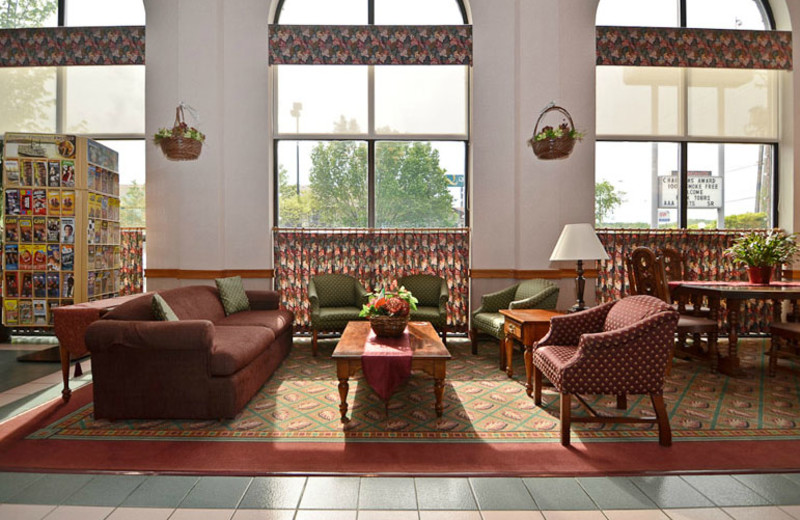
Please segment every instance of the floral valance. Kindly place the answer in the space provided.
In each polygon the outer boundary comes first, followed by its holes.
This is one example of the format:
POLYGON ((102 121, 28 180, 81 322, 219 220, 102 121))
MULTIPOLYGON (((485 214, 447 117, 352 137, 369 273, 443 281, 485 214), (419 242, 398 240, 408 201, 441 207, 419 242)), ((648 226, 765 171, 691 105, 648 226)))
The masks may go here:
POLYGON ((792 32, 741 30, 677 28, 612 27, 597 26, 596 31, 596 45, 597 65, 639 66, 661 66, 792 70, 792 32))
POLYGON ((269 29, 269 64, 398 65, 472 65, 472 26, 349 26, 271 25, 269 29))
POLYGON ((0 67, 69 66, 94 65, 143 65, 145 61, 145 28, 141 26, 118 26, 116 27, 67 27, 12 29, 0 30, 0 67))

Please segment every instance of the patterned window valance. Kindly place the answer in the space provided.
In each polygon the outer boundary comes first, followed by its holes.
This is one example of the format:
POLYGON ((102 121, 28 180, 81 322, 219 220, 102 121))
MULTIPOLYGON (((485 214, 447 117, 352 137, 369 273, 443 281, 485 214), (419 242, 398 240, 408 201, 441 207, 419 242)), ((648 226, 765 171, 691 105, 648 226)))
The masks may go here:
POLYGON ((472 26, 355 26, 271 25, 269 29, 269 64, 303 64, 416 65, 472 65, 472 26))
POLYGON ((120 26, 116 27, 67 27, 0 30, 0 67, 63 66, 98 65, 143 65, 145 61, 145 28, 141 26, 120 26))
POLYGON ((597 26, 596 31, 596 41, 597 65, 702 67, 715 68, 769 69, 792 70, 792 32, 715 29, 614 27, 597 26))

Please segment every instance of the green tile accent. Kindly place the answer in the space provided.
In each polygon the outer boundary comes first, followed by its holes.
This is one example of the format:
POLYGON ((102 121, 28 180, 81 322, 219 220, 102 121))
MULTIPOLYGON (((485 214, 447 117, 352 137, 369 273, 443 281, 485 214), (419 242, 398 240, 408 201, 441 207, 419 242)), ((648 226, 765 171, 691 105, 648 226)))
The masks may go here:
POLYGON ((106 506, 113 507, 118 506, 139 486, 146 480, 147 476, 125 475, 97 475, 90 482, 64 501, 65 505, 88 506, 106 506))
POLYGON ((800 483, 779 475, 762 474, 754 475, 733 475, 733 478, 742 483, 759 494, 777 505, 800 505, 800 483))
POLYGON ((178 507, 183 508, 210 509, 232 509, 237 507, 252 480, 250 477, 201 477, 197 483, 178 507))
POLYGON ((253 479, 242 500, 239 507, 246 509, 293 509, 297 508, 306 483, 306 477, 258 477, 253 479))
POLYGON ((15 495, 45 476, 45 475, 37 473, 22 473, 4 472, 0 474, 0 502, 7 502, 9 498, 15 495))
POLYGON ((468 479, 464 478, 415 478, 417 497, 420 510, 477 510, 477 504, 474 499, 468 479))
POLYGON ((353 510, 357 509, 360 479, 356 477, 344 477, 340 478, 328 477, 309 477, 300 504, 300 509, 342 509, 353 510))
POLYGON ((746 506, 769 505, 770 501, 755 492, 729 475, 721 475, 719 476, 687 476, 681 477, 697 490, 708 498, 718 506, 724 507, 729 506, 746 506))
POLYGON ((651 499, 655 504, 661 508, 684 508, 713 507, 713 503, 678 476, 669 476, 667 477, 639 477, 631 478, 631 481, 651 499))
POLYGON ((608 478, 599 477, 595 478, 578 478, 578 482, 600 509, 606 510, 629 509, 655 509, 656 505, 627 478, 608 478))
POLYGON ((22 490, 6 500, 7 503, 24 504, 36 504, 59 505, 65 500, 89 482, 93 477, 93 475, 87 474, 47 474, 31 485, 22 490))
POLYGON ((143 483, 126 498, 122 504, 123 507, 141 507, 176 508, 181 503, 198 481, 199 477, 167 476, 150 476, 143 483))
POLYGON ((417 505, 416 493, 413 478, 387 478, 371 477, 361 479, 359 495, 358 509, 365 510, 417 510, 417 505))
POLYGON ((598 510, 597 506, 574 478, 524 478, 523 482, 530 492, 538 507, 544 511, 575 510, 598 510))
POLYGON ((537 505, 522 480, 518 478, 470 478, 472 488, 478 504, 479 509, 490 511, 512 510, 516 511, 531 510, 538 510, 537 505))

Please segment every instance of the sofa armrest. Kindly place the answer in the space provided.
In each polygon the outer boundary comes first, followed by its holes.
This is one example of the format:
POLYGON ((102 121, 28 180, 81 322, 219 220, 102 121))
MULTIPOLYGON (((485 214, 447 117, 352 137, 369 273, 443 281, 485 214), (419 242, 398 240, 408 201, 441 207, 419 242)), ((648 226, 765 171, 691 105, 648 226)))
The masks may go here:
POLYGON ((355 288, 356 306, 360 307, 369 303, 369 294, 360 282, 357 279, 354 283, 355 288))
POLYGON ((449 290, 447 285, 447 281, 443 278, 441 282, 439 300, 439 312, 446 314, 446 305, 449 300, 449 290))
POLYGON ((317 292, 315 283, 313 277, 309 281, 308 289, 309 309, 312 316, 312 322, 313 320, 313 316, 319 312, 319 298, 317 292))
POLYGON ((250 308, 253 310, 275 310, 279 308, 280 304, 280 294, 278 291, 262 290, 248 290, 246 293, 250 303, 250 308))
POLYGON ((559 291, 559 287, 555 286, 551 286, 534 295, 524 299, 513 301, 509 304, 509 309, 534 309, 539 308, 554 309, 557 302, 559 291))
POLYGON ((158 350, 185 351, 198 350, 210 353, 213 347, 215 332, 213 323, 207 320, 186 320, 174 322, 151 321, 98 320, 88 327, 85 338, 88 349, 93 353, 109 351, 119 346, 135 349, 147 350, 153 352, 158 350))
POLYGON ((486 294, 481 297, 481 306, 473 312, 473 316, 481 312, 495 313, 502 309, 507 309, 512 301, 515 293, 519 284, 515 284, 510 287, 492 293, 486 294))

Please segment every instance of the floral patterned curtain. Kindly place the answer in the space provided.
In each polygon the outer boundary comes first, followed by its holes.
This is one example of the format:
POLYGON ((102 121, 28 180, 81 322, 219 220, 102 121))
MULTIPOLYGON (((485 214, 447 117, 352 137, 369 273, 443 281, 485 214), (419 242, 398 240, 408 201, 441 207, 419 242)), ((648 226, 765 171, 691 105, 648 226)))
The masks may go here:
POLYGON ((792 33, 788 31, 763 31, 695 28, 621 27, 597 26, 596 31, 596 65, 638 66, 664 66, 753 69, 792 70, 792 33))
MULTIPOLYGON (((744 232, 751 232, 751 230, 708 230, 598 229, 597 234, 610 257, 608 261, 599 262, 596 296, 599 302, 606 302, 621 298, 630 293, 625 258, 637 247, 647 247, 658 252, 666 248, 676 249, 684 255, 688 265, 687 276, 688 280, 733 281, 747 280, 746 271, 723 252, 744 232)), ((742 305, 740 333, 767 332, 772 314, 772 303, 763 301, 747 301, 742 305)))
POLYGON ((297 330, 308 330, 309 314, 307 291, 310 277, 317 274, 330 273, 347 274, 356 278, 370 291, 389 285, 399 277, 415 274, 433 274, 446 279, 450 293, 448 308, 448 325, 452 331, 466 331, 468 322, 469 282, 469 230, 461 228, 449 229, 288 229, 275 228, 274 233, 274 286, 281 294, 282 306, 295 313, 297 330))
POLYGON ((121 231, 121 258, 120 281, 120 295, 134 294, 143 292, 143 256, 145 237, 145 228, 123 228, 121 231))

